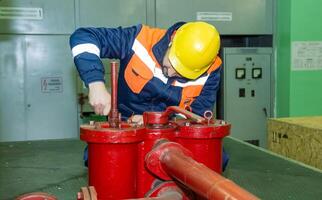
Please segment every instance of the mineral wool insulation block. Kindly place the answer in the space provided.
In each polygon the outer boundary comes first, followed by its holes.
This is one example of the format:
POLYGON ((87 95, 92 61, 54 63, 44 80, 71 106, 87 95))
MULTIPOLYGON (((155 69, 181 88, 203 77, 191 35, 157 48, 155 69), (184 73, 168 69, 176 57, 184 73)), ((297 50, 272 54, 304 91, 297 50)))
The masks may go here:
POLYGON ((268 120, 268 148, 274 152, 295 160, 299 161, 317 168, 322 169, 322 116, 317 116, 313 117, 307 117, 285 118, 273 118, 268 120))

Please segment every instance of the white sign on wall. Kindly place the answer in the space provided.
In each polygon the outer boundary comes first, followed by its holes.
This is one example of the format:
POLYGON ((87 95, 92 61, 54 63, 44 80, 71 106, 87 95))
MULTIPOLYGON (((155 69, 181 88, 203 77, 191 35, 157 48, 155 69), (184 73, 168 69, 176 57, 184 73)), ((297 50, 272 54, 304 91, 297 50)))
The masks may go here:
POLYGON ((322 41, 294 41, 296 42, 292 42, 292 49, 291 58, 292 70, 321 70, 322 68, 322 41))
POLYGON ((200 21, 232 21, 232 12, 197 12, 196 15, 196 19, 200 21))
POLYGON ((62 93, 63 91, 63 81, 62 77, 45 77, 41 78, 41 91, 44 93, 62 93))

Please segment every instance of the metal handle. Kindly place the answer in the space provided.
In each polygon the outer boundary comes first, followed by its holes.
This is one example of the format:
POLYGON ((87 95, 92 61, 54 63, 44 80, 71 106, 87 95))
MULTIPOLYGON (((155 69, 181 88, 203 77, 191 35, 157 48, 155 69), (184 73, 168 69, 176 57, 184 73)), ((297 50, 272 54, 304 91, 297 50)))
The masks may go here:
POLYGON ((167 108, 164 114, 164 115, 168 116, 172 113, 174 112, 182 114, 188 118, 193 120, 199 123, 206 121, 205 120, 205 118, 199 116, 193 113, 181 108, 177 106, 171 106, 167 108))
POLYGON ((263 108, 263 113, 264 111, 265 117, 269 116, 267 114, 267 109, 265 108, 263 108))

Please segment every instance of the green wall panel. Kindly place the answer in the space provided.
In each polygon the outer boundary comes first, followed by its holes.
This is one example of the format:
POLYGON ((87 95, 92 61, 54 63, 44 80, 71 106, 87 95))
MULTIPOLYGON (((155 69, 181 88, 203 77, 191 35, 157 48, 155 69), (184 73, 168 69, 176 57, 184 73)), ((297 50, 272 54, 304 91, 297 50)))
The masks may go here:
POLYGON ((320 0, 295 0, 297 1, 292 1, 291 8, 292 9, 291 16, 292 19, 291 22, 292 40, 294 41, 303 40, 301 41, 312 40, 322 40, 322 28, 321 24, 322 14, 322 1, 320 0))
POLYGON ((296 71, 292 72, 291 81, 291 93, 290 116, 303 116, 322 115, 322 71, 296 71))
MULTIPOLYGON (((322 100, 322 70, 318 70, 314 71, 291 71, 291 89, 290 116, 299 116, 322 115, 322 108, 321 104, 322 100)), ((291 9, 292 9, 291 16, 291 25, 292 41, 322 41, 322 26, 320 25, 322 17, 322 13, 321 11, 322 5, 322 1, 318 0, 298 0, 292 2, 291 9)))
POLYGON ((290 0, 284 0, 282 1, 278 1, 277 8, 277 32, 276 36, 277 50, 277 66, 276 73, 277 71, 276 82, 277 87, 276 94, 276 98, 277 116, 288 116, 289 114, 290 87, 290 39, 290 0))
POLYGON ((298 0, 296 1, 285 0, 281 1, 277 1, 277 27, 276 36, 277 58, 277 86, 276 91, 277 99, 277 117, 298 116, 322 115, 322 108, 321 104, 322 100, 322 70, 318 70, 310 71, 306 70, 296 71, 292 71, 291 60, 292 42, 303 41, 322 41, 322 28, 321 24, 322 14, 321 9, 322 5, 322 1, 318 0, 298 0))

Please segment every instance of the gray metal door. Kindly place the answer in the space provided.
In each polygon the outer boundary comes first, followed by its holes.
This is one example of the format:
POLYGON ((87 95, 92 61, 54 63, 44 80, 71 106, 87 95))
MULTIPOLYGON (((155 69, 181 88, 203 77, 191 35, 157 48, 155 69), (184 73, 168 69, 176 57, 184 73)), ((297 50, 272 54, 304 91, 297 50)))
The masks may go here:
POLYGON ((0 141, 9 141, 24 140, 26 139, 25 122, 25 108, 24 87, 25 53, 24 55, 25 47, 25 36, 20 36, 0 35, 0 141))
POLYGON ((31 35, 26 37, 26 57, 27 61, 26 78, 26 86, 27 128, 27 140, 40 139, 47 139, 70 138, 77 137, 78 133, 77 116, 76 87, 76 73, 73 65, 73 61, 68 44, 69 39, 68 35, 31 35))
POLYGON ((258 140, 260 146, 266 147, 266 123, 267 117, 271 117, 271 48, 224 48, 224 55, 224 119, 232 124, 232 129, 231 136, 248 141, 257 142, 258 140))

